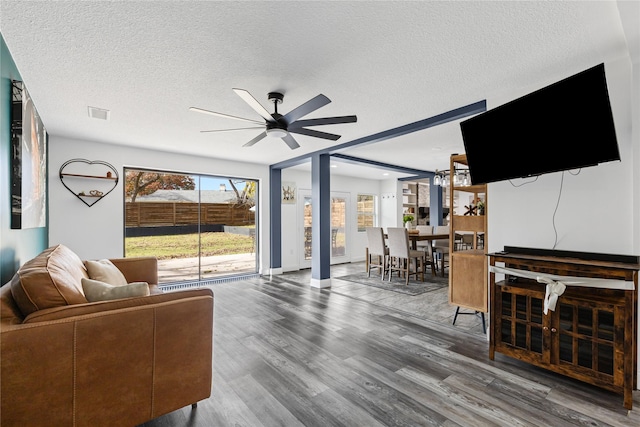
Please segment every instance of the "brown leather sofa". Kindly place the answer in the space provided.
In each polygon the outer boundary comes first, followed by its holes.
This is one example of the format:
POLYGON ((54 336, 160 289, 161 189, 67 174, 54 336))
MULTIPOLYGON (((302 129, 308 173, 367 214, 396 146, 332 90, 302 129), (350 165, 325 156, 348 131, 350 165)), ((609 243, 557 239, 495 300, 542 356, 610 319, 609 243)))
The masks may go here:
POLYGON ((148 282, 152 295, 88 303, 82 292, 81 277, 88 277, 84 263, 68 248, 60 244, 48 249, 22 266, 10 282, 0 288, 0 425, 5 426, 134 426, 209 397, 212 383, 213 295, 210 289, 194 289, 162 294, 157 287, 157 262, 155 258, 111 259, 129 282, 148 282))

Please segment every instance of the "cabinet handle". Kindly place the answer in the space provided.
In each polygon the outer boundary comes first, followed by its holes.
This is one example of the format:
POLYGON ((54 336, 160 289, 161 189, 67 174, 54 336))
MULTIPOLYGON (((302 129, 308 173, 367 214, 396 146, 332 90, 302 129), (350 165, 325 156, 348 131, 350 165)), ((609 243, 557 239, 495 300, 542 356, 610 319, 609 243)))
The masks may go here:
POLYGON ((557 329, 556 328, 552 328, 551 330, 553 333, 557 332, 557 329))
POLYGON ((548 331, 550 329, 546 326, 544 326, 543 329, 544 331, 548 331))

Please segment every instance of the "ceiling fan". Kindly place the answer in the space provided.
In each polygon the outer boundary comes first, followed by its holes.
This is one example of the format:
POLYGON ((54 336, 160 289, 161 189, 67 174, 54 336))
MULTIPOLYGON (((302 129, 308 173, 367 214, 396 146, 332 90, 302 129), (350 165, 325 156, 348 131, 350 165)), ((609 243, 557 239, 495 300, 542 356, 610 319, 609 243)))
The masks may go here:
POLYGON ((219 132, 235 130, 254 129, 265 128, 262 133, 243 145, 245 147, 252 146, 267 136, 281 139, 293 150, 300 146, 290 133, 294 133, 336 141, 342 136, 335 134, 305 128, 311 126, 347 123, 352 123, 358 121, 355 115, 299 120, 301 118, 331 102, 325 95, 320 94, 306 102, 284 115, 278 114, 277 105, 283 102, 284 94, 277 92, 270 92, 267 97, 274 105, 274 113, 269 113, 247 90, 235 88, 232 90, 237 94, 254 110, 264 119, 264 123, 259 121, 211 111, 195 107, 190 107, 190 111, 198 112, 252 123, 257 126, 229 129, 206 130, 200 132, 219 132))

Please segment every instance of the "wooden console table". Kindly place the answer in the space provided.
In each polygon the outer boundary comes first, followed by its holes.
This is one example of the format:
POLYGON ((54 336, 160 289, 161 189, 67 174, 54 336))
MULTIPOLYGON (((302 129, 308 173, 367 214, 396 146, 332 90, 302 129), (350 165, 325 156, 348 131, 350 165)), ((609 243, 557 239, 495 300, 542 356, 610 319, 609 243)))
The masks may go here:
POLYGON ((632 391, 637 388, 638 272, 640 268, 640 257, 508 247, 502 252, 489 254, 491 318, 489 358, 493 361, 496 351, 506 355, 623 395, 624 408, 632 410, 632 391), (544 313, 546 285, 531 277, 538 275, 570 276, 566 279, 554 278, 559 282, 566 284, 566 289, 558 298, 555 310, 544 313), (602 283, 576 283, 572 286, 570 278, 613 279, 602 283), (505 274, 505 280, 496 282, 496 271, 505 274))

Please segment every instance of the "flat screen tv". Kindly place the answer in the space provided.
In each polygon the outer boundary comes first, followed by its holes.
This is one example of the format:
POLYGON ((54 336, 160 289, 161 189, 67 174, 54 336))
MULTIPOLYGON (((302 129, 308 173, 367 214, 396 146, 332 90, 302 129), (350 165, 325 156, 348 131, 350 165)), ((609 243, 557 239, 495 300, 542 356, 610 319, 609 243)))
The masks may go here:
POLYGON ((619 152, 607 86, 604 65, 600 64, 577 74, 466 120, 460 123, 472 184, 482 184, 592 166, 609 161, 620 160, 619 152))

